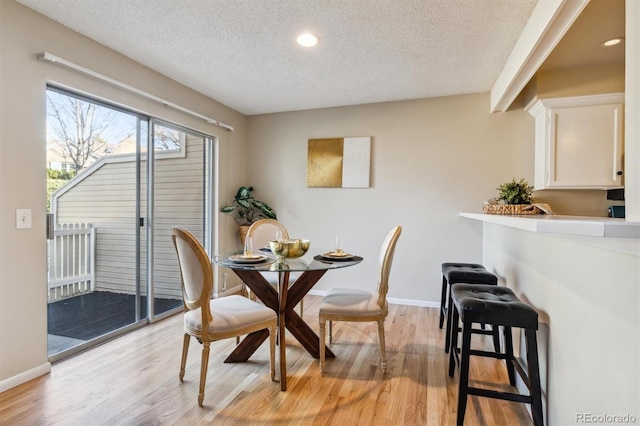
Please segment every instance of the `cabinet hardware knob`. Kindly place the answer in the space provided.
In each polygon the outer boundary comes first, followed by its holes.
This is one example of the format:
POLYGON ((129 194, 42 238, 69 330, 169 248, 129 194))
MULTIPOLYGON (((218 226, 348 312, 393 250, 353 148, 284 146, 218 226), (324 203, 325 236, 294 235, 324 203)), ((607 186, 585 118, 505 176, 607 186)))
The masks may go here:
POLYGON ((619 176, 620 176, 624 173, 621 171, 617 171, 616 175, 617 174, 619 176))

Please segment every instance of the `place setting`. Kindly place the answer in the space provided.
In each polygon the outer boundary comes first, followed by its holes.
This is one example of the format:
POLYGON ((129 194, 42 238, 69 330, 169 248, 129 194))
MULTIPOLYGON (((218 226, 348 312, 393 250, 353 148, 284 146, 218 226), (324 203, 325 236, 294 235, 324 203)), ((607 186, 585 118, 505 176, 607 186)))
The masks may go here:
POLYGON ((251 237, 246 237, 245 239, 243 252, 229 256, 229 261, 238 264, 255 264, 265 262, 269 260, 271 261, 275 260, 273 258, 264 254, 258 253, 253 253, 253 242, 251 237))
POLYGON ((339 262, 342 261, 351 261, 358 257, 354 254, 348 252, 343 249, 343 242, 341 236, 337 236, 335 242, 335 249, 332 251, 326 252, 314 257, 314 259, 321 261, 339 262))

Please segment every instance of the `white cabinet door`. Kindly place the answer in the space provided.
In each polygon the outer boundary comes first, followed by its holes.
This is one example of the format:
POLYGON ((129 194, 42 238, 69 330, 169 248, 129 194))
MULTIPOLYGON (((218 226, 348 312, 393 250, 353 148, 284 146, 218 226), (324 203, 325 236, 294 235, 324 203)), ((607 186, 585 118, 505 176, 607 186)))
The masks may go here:
POLYGON ((577 188, 590 189, 619 188, 623 186, 622 166, 623 152, 623 94, 583 96, 581 97, 538 100, 529 111, 536 119, 536 157, 534 186, 538 189, 557 188, 577 188))

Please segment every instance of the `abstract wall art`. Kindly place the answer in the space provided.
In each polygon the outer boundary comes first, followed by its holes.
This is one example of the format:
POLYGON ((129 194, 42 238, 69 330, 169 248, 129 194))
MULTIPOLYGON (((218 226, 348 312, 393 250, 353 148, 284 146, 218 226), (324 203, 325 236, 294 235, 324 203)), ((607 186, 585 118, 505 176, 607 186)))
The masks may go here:
POLYGON ((349 137, 347 138, 308 139, 307 187, 344 188, 370 188, 370 163, 371 137, 349 137))

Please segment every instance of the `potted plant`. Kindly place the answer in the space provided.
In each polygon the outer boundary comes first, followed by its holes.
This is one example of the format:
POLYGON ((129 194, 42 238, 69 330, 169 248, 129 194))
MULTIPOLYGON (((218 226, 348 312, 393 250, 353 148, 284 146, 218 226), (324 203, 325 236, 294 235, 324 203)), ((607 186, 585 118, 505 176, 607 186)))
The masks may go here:
POLYGON ((255 189, 251 186, 241 186, 238 190, 231 205, 222 207, 221 212, 228 214, 235 214, 234 221, 240 225, 240 242, 244 244, 244 237, 250 225, 254 222, 260 219, 265 218, 277 219, 275 212, 265 203, 256 199, 251 193, 255 189))
POLYGON ((518 183, 513 177, 512 181, 501 184, 498 188, 499 193, 498 200, 502 200, 506 204, 510 205, 523 204, 531 204, 534 187, 529 185, 525 179, 521 179, 518 183))
POLYGON ((521 215, 548 213, 553 214, 549 205, 540 203, 533 204, 532 194, 535 187, 529 185, 525 178, 517 182, 514 177, 510 182, 503 183, 497 189, 499 192, 498 196, 486 201, 482 211, 486 214, 521 215))

